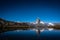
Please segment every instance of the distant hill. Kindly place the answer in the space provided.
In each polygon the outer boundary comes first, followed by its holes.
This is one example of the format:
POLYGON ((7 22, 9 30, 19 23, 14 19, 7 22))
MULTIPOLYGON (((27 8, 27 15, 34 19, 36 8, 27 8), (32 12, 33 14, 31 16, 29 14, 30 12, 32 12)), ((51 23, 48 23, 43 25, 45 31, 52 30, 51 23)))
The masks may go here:
POLYGON ((60 23, 53 23, 56 25, 60 25, 60 23))
MULTIPOLYGON (((19 22, 21 23, 17 22, 9 21, 2 18, 0 18, 0 32, 3 31, 10 30, 23 29, 35 28, 36 26, 36 24, 31 23, 27 22, 29 23, 25 22, 26 23, 22 22, 19 22)), ((45 27, 57 29, 60 29, 60 23, 54 23, 53 22, 54 26, 50 26, 52 25, 48 26, 48 23, 44 23, 46 24, 39 24, 43 27, 44 26, 45 27)))

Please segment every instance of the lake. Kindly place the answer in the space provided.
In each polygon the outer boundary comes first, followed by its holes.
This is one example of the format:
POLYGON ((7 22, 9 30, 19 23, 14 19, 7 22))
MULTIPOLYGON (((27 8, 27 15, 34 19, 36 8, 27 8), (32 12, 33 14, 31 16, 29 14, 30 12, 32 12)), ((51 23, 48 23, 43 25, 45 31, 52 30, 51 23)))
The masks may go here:
POLYGON ((60 30, 51 30, 53 31, 44 30, 42 33, 41 31, 39 35, 36 31, 32 30, 15 30, 13 31, 9 31, 2 33, 0 33, 0 40, 60 40, 60 30))

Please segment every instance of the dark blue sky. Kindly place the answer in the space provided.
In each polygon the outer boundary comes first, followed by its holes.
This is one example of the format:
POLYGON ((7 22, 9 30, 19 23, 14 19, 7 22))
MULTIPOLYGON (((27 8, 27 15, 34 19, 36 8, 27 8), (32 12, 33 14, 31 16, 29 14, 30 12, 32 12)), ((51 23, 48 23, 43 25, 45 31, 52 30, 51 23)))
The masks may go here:
POLYGON ((30 22, 35 21, 38 16, 42 21, 47 22, 60 22, 60 1, 58 0, 0 0, 0 18, 3 18, 7 20, 16 21, 26 22, 30 22))

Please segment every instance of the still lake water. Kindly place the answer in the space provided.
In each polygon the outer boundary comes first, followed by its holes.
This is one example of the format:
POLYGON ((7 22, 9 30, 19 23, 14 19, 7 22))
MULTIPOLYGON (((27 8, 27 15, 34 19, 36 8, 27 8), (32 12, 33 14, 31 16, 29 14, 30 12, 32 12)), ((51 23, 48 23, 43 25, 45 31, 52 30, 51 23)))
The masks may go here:
POLYGON ((17 30, 19 31, 16 30, 14 31, 9 31, 2 33, 0 33, 0 40, 60 40, 60 30, 53 30, 51 31, 45 30, 39 34, 37 34, 37 32, 33 30, 17 30))

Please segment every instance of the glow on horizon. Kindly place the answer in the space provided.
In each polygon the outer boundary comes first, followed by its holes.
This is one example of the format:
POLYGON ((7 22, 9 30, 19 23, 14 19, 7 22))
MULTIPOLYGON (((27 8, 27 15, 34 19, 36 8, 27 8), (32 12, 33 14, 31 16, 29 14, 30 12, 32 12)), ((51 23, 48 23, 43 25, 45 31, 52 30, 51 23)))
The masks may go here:
POLYGON ((48 23, 48 26, 54 26, 54 24, 52 23, 48 23))
POLYGON ((44 22, 42 20, 40 23, 44 24, 44 22))

